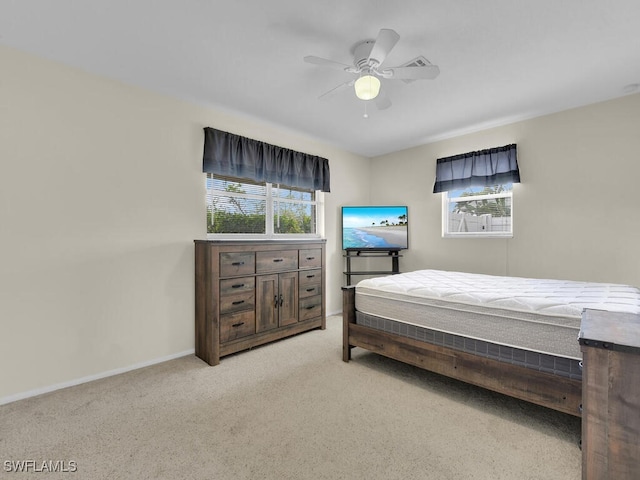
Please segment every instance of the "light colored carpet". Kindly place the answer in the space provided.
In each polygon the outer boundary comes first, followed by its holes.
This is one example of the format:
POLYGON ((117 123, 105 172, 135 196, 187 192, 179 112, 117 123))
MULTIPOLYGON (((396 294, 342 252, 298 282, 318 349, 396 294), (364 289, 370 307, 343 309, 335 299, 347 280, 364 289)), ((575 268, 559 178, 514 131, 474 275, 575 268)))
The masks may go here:
POLYGON ((0 478, 155 479, 297 479, 372 479, 577 480, 581 478, 580 425, 579 419, 438 376, 355 348, 351 363, 341 361, 341 318, 329 317, 327 331, 317 330, 222 359, 220 366, 212 367, 192 356, 1 406, 0 411, 0 478), (7 461, 30 460, 37 462, 63 460, 77 463, 77 473, 7 473, 7 461))

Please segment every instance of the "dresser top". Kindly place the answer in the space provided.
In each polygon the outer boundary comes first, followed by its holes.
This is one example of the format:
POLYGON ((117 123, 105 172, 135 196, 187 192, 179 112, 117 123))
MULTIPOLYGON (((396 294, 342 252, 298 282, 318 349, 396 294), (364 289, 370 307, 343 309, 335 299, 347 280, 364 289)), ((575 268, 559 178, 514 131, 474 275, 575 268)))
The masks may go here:
POLYGON ((206 240, 198 239, 194 240, 195 243, 199 243, 221 245, 277 245, 300 244, 311 244, 326 243, 326 238, 299 238, 297 239, 246 239, 248 240, 240 239, 230 239, 226 240, 222 239, 204 239, 206 240))

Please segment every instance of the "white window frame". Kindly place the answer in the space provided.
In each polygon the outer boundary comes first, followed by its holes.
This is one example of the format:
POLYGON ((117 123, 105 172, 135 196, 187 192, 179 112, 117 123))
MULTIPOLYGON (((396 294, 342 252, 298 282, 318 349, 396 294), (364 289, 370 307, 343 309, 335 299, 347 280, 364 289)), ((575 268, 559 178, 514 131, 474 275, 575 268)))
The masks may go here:
POLYGON ((513 184, 510 190, 496 194, 485 194, 450 198, 447 191, 442 192, 442 238, 513 238, 514 224, 514 210, 513 193, 515 184, 513 184), (450 206, 454 203, 461 201, 471 201, 480 199, 489 200, 487 199, 509 198, 511 207, 510 210, 510 231, 464 232, 452 232, 448 231, 449 221, 450 206))
MULTIPOLYGON (((279 188, 279 184, 273 184, 265 182, 266 191, 264 196, 261 195, 236 193, 224 192, 226 196, 235 196, 239 198, 256 199, 266 201, 265 228, 265 233, 258 233, 254 234, 246 233, 207 233, 207 239, 241 239, 245 240, 250 239, 260 240, 265 239, 291 240, 300 239, 324 238, 324 192, 317 190, 315 192, 315 200, 309 202, 292 200, 281 198, 277 196, 275 191, 279 188), (316 211, 316 233, 291 234, 277 233, 274 230, 274 206, 277 202, 310 205, 314 207, 316 211)), ((205 191, 207 191, 207 183, 208 175, 215 177, 215 174, 205 174, 205 191)), ((210 206, 205 196, 205 200, 207 211, 210 206)), ((243 183, 242 178, 234 179, 239 183, 243 183)), ((290 188, 283 185, 282 188, 290 188)))

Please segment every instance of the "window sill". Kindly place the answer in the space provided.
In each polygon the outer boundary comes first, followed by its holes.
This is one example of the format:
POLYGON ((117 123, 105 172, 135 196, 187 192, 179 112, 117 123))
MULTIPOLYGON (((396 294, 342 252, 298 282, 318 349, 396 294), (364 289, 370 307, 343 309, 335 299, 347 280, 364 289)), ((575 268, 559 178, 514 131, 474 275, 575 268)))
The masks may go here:
POLYGON ((456 239, 465 238, 473 238, 475 239, 480 238, 484 238, 488 239, 493 238, 513 238, 513 234, 511 233, 498 234, 498 233, 487 234, 473 233, 462 233, 460 234, 443 234, 441 238, 458 238, 456 239))
POLYGON ((253 234, 207 234, 206 239, 209 240, 231 240, 254 241, 258 242, 263 241, 272 241, 274 240, 281 241, 319 240, 324 238, 320 235, 313 234, 297 235, 287 235, 283 234, 279 235, 253 234))

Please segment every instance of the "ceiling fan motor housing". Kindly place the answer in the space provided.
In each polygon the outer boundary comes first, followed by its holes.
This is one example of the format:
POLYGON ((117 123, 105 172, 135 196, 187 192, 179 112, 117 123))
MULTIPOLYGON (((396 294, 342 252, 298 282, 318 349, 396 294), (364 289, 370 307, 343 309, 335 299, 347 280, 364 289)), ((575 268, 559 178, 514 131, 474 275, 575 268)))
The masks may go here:
POLYGON ((369 56, 376 41, 368 40, 362 42, 358 44, 354 47, 354 64, 358 69, 360 71, 367 70, 380 64, 377 62, 370 64, 369 60, 369 56))

